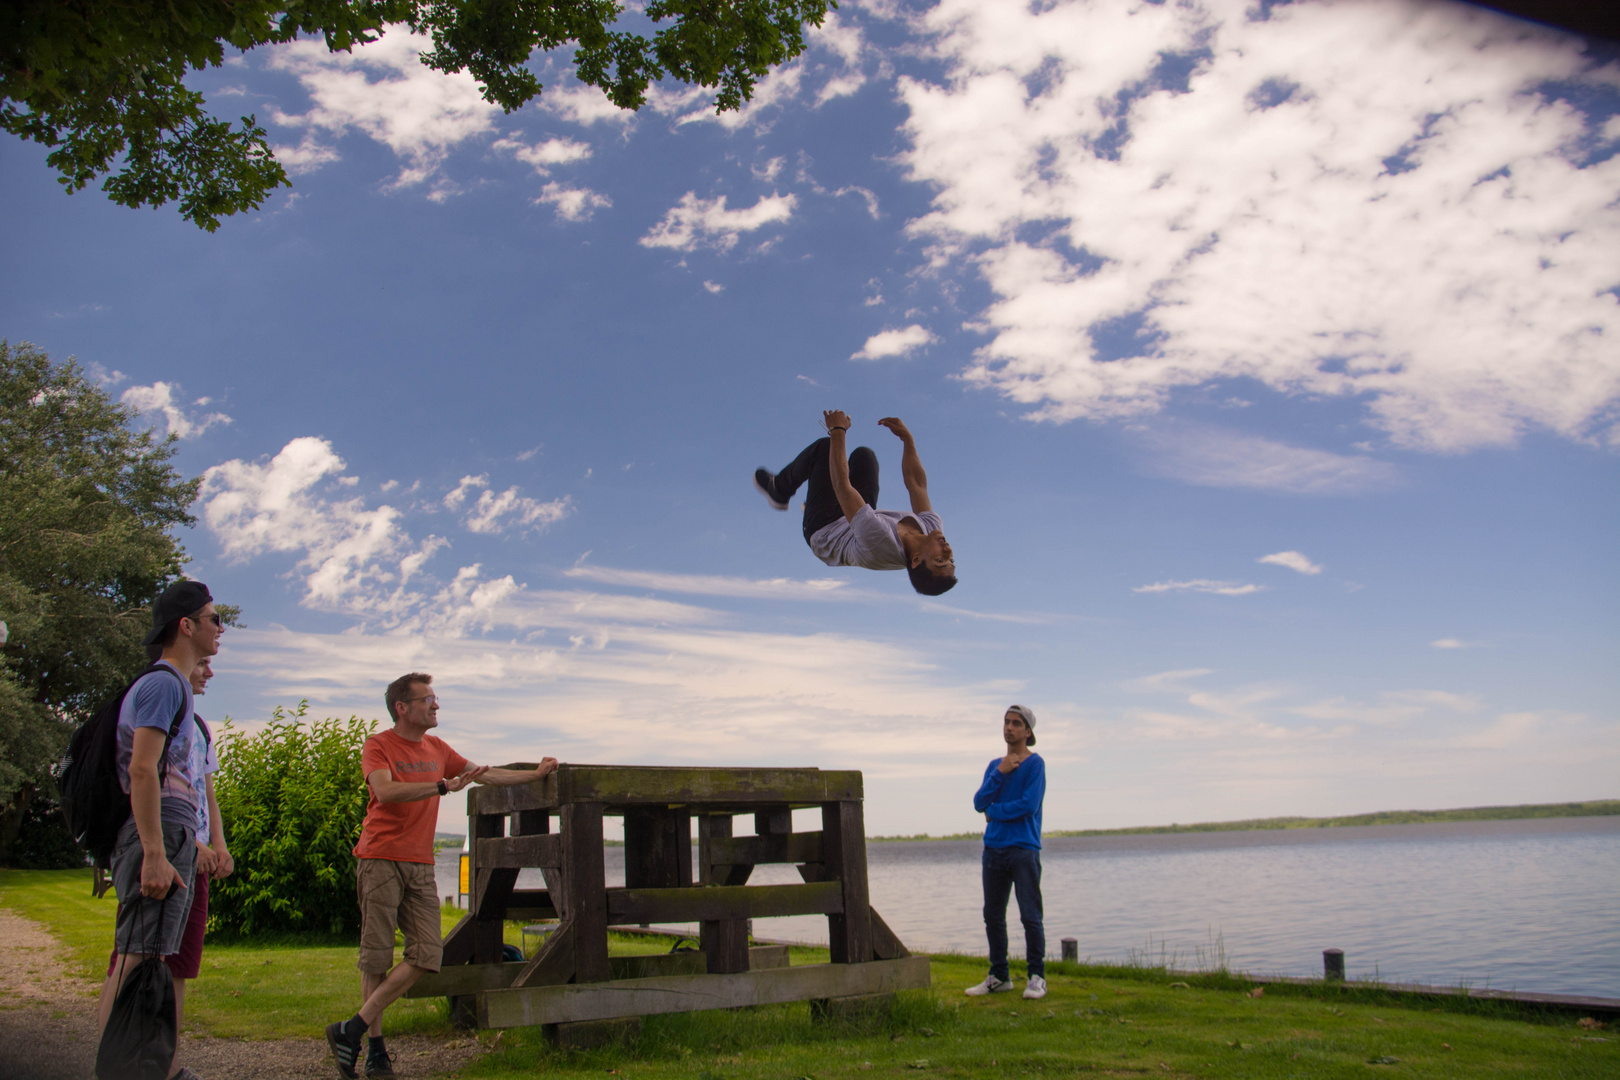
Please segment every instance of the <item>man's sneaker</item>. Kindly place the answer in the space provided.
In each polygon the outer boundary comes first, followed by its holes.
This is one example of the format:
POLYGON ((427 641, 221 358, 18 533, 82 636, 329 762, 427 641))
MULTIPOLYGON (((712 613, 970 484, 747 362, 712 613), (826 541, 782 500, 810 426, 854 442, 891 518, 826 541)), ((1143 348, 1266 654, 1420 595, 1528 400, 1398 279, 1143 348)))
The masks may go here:
POLYGON ((763 468, 757 468, 754 474, 754 485, 766 498, 771 507, 779 511, 787 511, 788 503, 777 498, 775 483, 776 478, 775 474, 763 468))
POLYGON ((987 976, 984 981, 965 990, 966 994, 970 996, 981 996, 1014 990, 1014 984, 1009 980, 1000 979, 992 974, 987 976))
POLYGON ((392 1068, 393 1055, 385 1050, 383 1051, 369 1054, 365 1063, 365 1076, 370 1077, 393 1077, 397 1075, 392 1068))
POLYGON ((357 1080, 356 1066, 361 1053, 364 1031, 352 1035, 346 1034, 344 1022, 329 1024, 326 1029, 327 1040, 341 1075, 348 1080, 357 1080))
POLYGON ((1026 999, 1040 999, 1047 995, 1047 983, 1043 976, 1033 975, 1029 977, 1027 985, 1022 995, 1026 999))
POLYGON ((168 1080, 203 1080, 200 1076, 188 1067, 182 1067, 168 1080))

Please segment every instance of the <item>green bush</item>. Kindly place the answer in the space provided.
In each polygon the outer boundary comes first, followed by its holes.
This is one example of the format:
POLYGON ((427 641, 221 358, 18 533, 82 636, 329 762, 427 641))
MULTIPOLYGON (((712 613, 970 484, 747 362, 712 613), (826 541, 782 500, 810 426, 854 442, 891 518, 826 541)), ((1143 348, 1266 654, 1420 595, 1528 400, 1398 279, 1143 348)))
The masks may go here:
POLYGON ((209 931, 235 936, 292 931, 358 935, 359 913, 355 896, 355 860, 352 851, 359 838, 368 799, 362 773, 361 750, 377 723, 356 718, 306 721, 307 700, 290 713, 277 706, 266 728, 251 736, 235 729, 227 718, 217 739, 221 769, 215 777, 215 788, 236 870, 232 876, 213 883, 210 894, 209 931))

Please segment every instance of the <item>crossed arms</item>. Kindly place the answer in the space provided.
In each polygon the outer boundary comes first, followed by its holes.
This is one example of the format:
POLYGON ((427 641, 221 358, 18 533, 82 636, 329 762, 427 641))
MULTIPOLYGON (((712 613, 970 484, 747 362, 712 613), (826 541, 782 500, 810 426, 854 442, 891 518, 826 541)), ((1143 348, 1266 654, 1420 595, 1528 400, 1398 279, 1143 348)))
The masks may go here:
MULTIPOLYGON (((824 421, 830 436, 829 463, 833 487, 846 520, 852 521, 865 502, 850 482, 846 444, 846 433, 850 423, 848 415, 841 410, 824 411, 824 421)), ((902 478, 908 492, 912 512, 919 513, 932 510, 927 487, 927 477, 916 448, 914 439, 904 422, 897 417, 886 417, 878 422, 903 441, 902 478)))

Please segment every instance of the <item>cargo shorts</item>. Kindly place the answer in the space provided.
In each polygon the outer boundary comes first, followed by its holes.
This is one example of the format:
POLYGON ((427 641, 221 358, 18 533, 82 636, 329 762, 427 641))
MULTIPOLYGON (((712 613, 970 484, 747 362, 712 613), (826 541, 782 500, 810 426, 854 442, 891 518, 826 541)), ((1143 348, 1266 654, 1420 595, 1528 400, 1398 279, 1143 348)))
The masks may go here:
POLYGON ((111 881, 118 898, 114 945, 116 954, 169 956, 179 952, 190 909, 195 866, 194 829, 170 822, 161 823, 166 857, 184 883, 185 888, 175 888, 167 899, 154 899, 141 895, 140 884, 144 853, 136 823, 132 816, 119 831, 111 858, 111 881))
POLYGON ((358 968, 365 973, 383 975, 393 967, 395 928, 404 933, 404 961, 425 971, 438 972, 442 963, 441 920, 433 864, 362 858, 357 860, 357 894, 362 921, 358 968))

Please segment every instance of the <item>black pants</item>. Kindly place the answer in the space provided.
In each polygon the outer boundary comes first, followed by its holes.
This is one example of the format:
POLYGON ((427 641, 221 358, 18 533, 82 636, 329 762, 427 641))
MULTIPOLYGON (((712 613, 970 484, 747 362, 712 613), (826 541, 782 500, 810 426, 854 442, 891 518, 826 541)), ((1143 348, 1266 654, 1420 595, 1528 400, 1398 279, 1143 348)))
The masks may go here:
MULTIPOLYGON (((821 528, 843 518, 844 514, 832 485, 830 461, 830 438, 824 437, 809 445, 776 476, 775 487, 779 501, 788 502, 803 483, 809 483, 803 521, 803 533, 807 542, 821 528)), ((867 504, 876 509, 879 490, 879 466, 876 454, 868 447, 860 446, 849 455, 848 464, 851 484, 867 504)))
POLYGON ((1045 947, 1042 898, 1040 888, 1041 867, 1039 851, 1018 847, 1000 848, 984 847, 982 859, 982 877, 984 897, 984 916, 990 955, 991 974, 1002 981, 1009 978, 1008 953, 1008 934, 1006 912, 1010 893, 1015 893, 1025 934, 1028 976, 1044 976, 1045 947))

